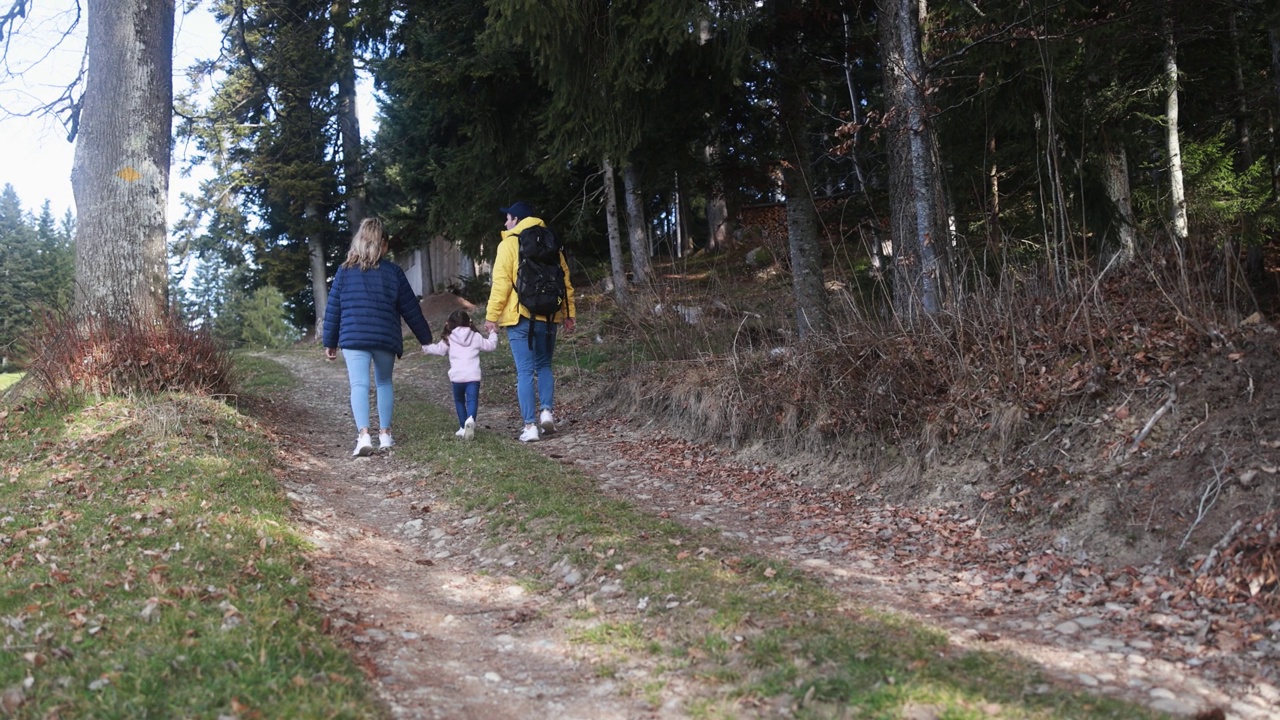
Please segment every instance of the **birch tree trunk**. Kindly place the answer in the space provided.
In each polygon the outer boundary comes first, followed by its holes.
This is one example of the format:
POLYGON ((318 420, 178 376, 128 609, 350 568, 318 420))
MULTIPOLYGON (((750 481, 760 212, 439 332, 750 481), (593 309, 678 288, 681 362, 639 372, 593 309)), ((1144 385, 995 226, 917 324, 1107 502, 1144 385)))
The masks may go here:
POLYGON ((624 306, 629 302, 629 297, 618 218, 615 172, 611 160, 606 156, 603 161, 606 214, 610 259, 615 301, 620 306, 624 306))
POLYGON ((1170 182, 1171 222, 1174 239, 1181 244, 1188 238, 1188 225, 1178 125, 1179 118, 1178 89, 1177 46, 1174 36, 1172 18, 1165 18, 1165 42, 1164 65, 1167 89, 1166 100, 1166 135, 1168 166, 1170 182))
POLYGON ((157 322, 166 311, 168 287, 166 211, 169 183, 172 106, 172 44, 175 6, 173 0, 87 0, 88 67, 71 177, 77 210, 74 315, 81 318, 96 317, 124 321, 157 322))
POLYGON ((887 137, 889 156, 890 206, 890 230, 895 251, 893 269, 893 299, 895 311, 905 323, 912 323, 919 315, 936 313, 941 308, 947 229, 939 166, 926 111, 925 82, 919 36, 919 23, 916 0, 887 0, 881 10, 879 25, 885 78, 887 137))
POLYGON ((652 267, 650 259, 650 241, 638 171, 633 164, 627 163, 622 168, 627 218, 629 243, 632 259, 633 280, 639 287, 649 288, 652 277, 652 267))

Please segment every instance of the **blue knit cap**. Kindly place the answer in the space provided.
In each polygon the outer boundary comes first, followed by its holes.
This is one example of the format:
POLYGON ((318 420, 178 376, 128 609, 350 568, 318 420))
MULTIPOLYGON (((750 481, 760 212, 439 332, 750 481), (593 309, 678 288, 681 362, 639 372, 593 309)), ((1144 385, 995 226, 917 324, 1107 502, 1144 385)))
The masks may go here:
POLYGON ((516 201, 510 206, 499 210, 505 215, 511 215, 518 220, 535 215, 532 209, 527 203, 521 201, 516 201))

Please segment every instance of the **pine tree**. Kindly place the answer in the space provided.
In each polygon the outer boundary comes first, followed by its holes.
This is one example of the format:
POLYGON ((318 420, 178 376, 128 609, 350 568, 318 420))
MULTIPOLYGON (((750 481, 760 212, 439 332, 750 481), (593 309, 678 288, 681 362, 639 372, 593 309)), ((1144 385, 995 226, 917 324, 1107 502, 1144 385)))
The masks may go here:
POLYGON ((0 195, 0 370, 14 364, 20 364, 23 340, 32 327, 40 292, 37 276, 41 267, 37 234, 29 215, 22 210, 21 203, 12 185, 6 184, 0 195))
POLYGON ((288 322, 285 312, 285 297, 279 290, 270 286, 265 286, 253 292, 239 310, 242 323, 240 338, 242 344, 249 347, 274 348, 285 347, 298 340, 300 333, 288 322))

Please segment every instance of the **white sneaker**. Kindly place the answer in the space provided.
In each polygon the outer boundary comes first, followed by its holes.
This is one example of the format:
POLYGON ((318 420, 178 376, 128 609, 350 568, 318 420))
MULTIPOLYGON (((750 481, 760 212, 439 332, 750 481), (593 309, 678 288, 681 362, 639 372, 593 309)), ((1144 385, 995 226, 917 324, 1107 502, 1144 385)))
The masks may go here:
POLYGON ((379 433, 379 450, 386 450, 392 448, 394 444, 393 436, 389 433, 379 433))
POLYGON ((455 437, 461 439, 465 439, 465 428, 459 428, 455 433, 455 437))
POLYGON ((371 438, 369 434, 366 432, 359 435, 356 446, 353 452, 353 457, 361 457, 373 454, 374 450, 371 438))
POLYGON ((550 433, 556 430, 554 418, 550 409, 543 409, 540 414, 539 421, 539 425, 542 431, 550 433))
POLYGON ((468 417, 464 424, 461 437, 465 440, 470 440, 474 438, 475 430, 475 422, 472 417, 468 417))
POLYGON ((525 426, 519 438, 519 442, 532 442, 540 440, 541 438, 540 432, 538 426, 534 424, 530 424, 525 426))

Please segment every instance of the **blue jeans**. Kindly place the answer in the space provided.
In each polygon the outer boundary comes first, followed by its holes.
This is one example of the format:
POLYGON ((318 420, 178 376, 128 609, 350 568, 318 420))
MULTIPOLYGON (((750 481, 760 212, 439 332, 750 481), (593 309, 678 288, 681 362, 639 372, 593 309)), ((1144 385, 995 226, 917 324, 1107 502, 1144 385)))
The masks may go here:
POLYGON ((350 389, 350 400, 352 412, 358 430, 369 428, 370 413, 369 396, 370 374, 370 364, 373 366, 376 391, 379 427, 384 430, 390 430, 391 426, 394 401, 392 378, 395 356, 393 352, 385 350, 365 350, 343 349, 342 353, 348 370, 350 389))
POLYGON ((552 371, 552 362, 558 325, 539 320, 535 322, 522 316, 517 324, 507 329, 507 335, 516 368, 517 380, 517 397, 523 421, 526 425, 536 423, 539 409, 553 410, 554 406, 554 377, 552 371), (532 335, 532 347, 529 341, 532 335))
POLYGON ((477 419, 478 407, 478 397, 480 386, 480 381, 470 381, 472 382, 452 383, 453 397, 460 427, 464 426, 467 418, 477 419))

